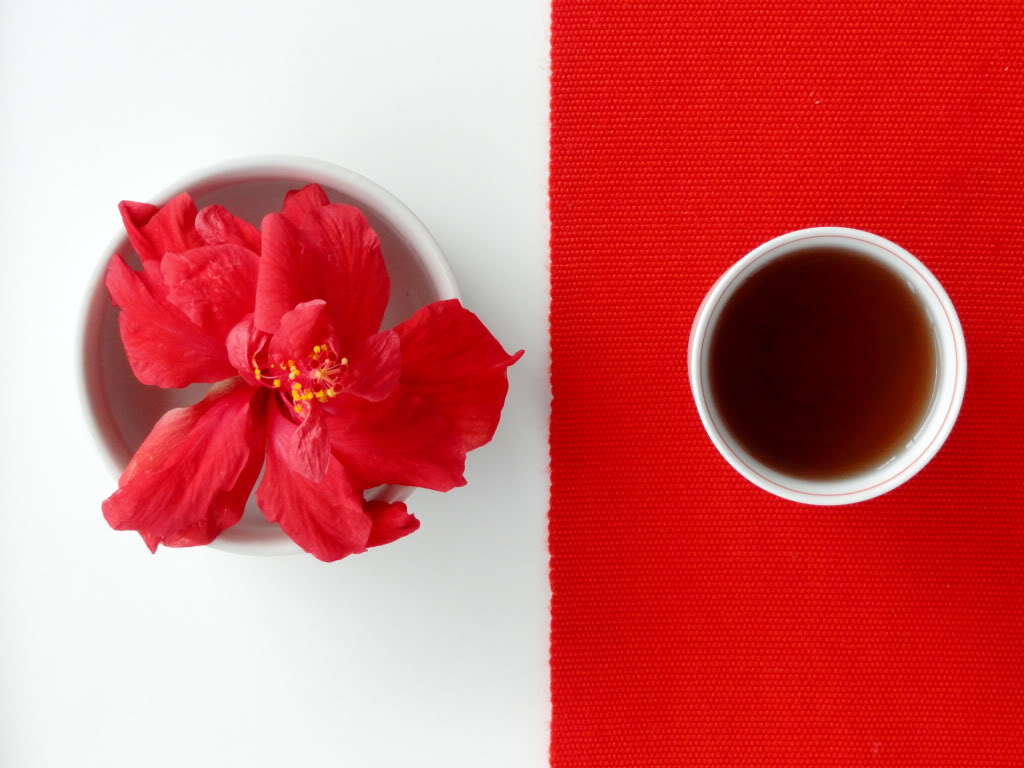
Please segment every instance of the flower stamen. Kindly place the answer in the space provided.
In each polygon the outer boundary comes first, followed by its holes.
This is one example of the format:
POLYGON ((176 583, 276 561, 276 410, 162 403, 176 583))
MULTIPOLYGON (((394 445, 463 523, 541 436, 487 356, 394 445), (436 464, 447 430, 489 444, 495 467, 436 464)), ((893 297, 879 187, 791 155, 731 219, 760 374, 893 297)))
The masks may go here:
POLYGON ((253 360, 253 375, 266 386, 281 389, 281 382, 286 377, 291 384, 285 402, 290 402, 296 413, 305 413, 305 403, 325 404, 344 390, 340 385, 348 371, 349 361, 347 357, 338 357, 326 341, 312 346, 308 356, 300 360, 280 360, 260 366, 253 360))

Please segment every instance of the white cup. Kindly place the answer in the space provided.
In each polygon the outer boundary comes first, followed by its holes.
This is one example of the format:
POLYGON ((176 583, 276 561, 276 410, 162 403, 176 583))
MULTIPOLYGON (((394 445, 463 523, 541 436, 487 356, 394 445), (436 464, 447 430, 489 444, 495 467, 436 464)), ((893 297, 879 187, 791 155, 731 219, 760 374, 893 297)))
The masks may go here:
POLYGON ((933 458, 952 430, 964 396, 967 370, 966 349, 961 325, 949 297, 933 274, 908 251, 877 235, 853 229, 824 227, 790 232, 759 246, 728 269, 710 289, 697 313, 691 329, 688 350, 689 379, 699 416, 716 449, 741 475, 764 490, 788 500, 819 505, 838 505, 863 501, 883 494, 906 482, 933 458), (709 383, 709 350, 721 312, 738 287, 767 264, 800 251, 820 248, 838 248, 871 258, 904 279, 920 301, 932 327, 936 348, 936 379, 931 401, 924 417, 911 439, 897 452, 872 469, 836 479, 819 480, 790 476, 765 465, 742 447, 725 426, 714 401, 709 383))

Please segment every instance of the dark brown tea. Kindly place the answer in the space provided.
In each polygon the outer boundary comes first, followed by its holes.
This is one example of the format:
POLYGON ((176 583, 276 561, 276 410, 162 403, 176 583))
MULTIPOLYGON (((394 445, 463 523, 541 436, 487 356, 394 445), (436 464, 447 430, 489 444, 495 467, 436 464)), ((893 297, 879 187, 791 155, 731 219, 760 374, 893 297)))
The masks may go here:
POLYGON ((783 473, 809 479, 831 479, 873 469, 895 454, 911 439, 927 413, 936 379, 936 344, 925 309, 904 280, 883 265, 867 257, 838 248, 815 248, 784 256, 760 269, 738 288, 722 309, 709 351, 711 395, 726 429, 754 458, 783 473))

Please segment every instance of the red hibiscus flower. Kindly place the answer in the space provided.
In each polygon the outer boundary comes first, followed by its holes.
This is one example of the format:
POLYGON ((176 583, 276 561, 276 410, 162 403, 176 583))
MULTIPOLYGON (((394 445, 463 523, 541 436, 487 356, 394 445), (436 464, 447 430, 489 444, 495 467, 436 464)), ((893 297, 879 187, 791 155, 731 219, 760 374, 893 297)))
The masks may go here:
POLYGON ((376 235, 357 208, 330 203, 319 185, 288 193, 281 211, 264 217, 261 231, 216 205, 199 211, 185 193, 161 207, 122 202, 121 211, 129 239, 142 261, 142 271, 134 271, 116 254, 108 267, 106 285, 119 312, 119 326, 129 363, 140 382, 161 387, 180 387, 199 382, 216 383, 200 404, 167 412, 157 423, 122 474, 118 490, 103 503, 104 516, 114 529, 139 531, 148 547, 204 545, 238 521, 262 468, 266 468, 255 494, 260 509, 302 548, 322 560, 332 561, 408 535, 420 525, 402 503, 365 502, 363 490, 382 484, 398 484, 444 491, 464 484, 465 453, 491 440, 507 393, 507 370, 522 354, 509 355, 478 319, 456 300, 431 303, 391 330, 379 330, 391 288, 376 235))

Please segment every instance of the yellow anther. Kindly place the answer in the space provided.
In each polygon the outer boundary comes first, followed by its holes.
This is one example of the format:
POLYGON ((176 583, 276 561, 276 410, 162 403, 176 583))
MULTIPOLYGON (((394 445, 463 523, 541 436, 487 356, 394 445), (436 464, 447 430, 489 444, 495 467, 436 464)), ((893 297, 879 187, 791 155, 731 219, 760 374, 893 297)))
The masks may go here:
POLYGON ((298 373, 298 372, 294 370, 289 373, 289 380, 293 380, 297 377, 298 373))
POLYGON ((318 402, 322 403, 326 403, 328 398, 325 392, 320 392, 316 393, 318 402))
POLYGON ((340 361, 340 364, 343 365, 348 365, 348 360, 346 357, 342 357, 340 361))
POLYGON ((329 387, 326 391, 327 396, 330 397, 334 397, 336 393, 334 389, 329 387))
POLYGON ((282 382, 278 379, 274 379, 273 384, 274 388, 280 388, 282 382))
POLYGON ((261 370, 258 367, 253 369, 254 375, 254 376, 257 380, 261 380, 262 376, 261 370))
POLYGON ((302 388, 302 384, 298 382, 296 382, 292 384, 292 389, 299 390, 303 389, 302 388))
POLYGON ((321 350, 321 346, 319 345, 315 345, 313 349, 314 354, 319 354, 321 350))
POLYGON ((302 412, 303 408, 304 407, 300 404, 296 404, 294 407, 295 412, 300 413, 302 412))

